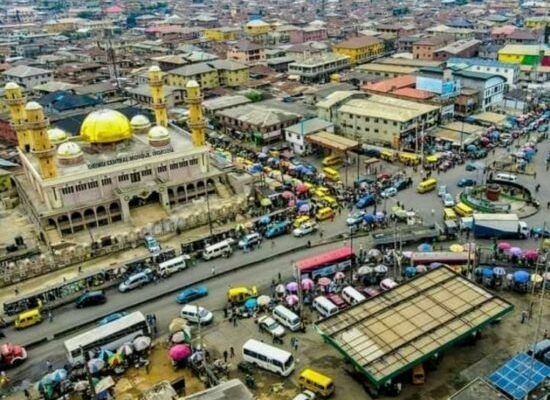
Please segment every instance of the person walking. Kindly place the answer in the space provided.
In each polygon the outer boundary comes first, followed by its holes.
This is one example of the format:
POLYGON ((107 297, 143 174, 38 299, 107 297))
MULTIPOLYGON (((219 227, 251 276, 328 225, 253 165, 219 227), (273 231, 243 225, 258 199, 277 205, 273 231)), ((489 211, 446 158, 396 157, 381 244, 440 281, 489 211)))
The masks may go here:
POLYGON ((24 389, 23 393, 25 397, 25 399, 30 400, 31 398, 30 391, 29 393, 28 389, 24 389))
POLYGON ((228 357, 228 351, 226 350, 224 350, 223 353, 224 362, 227 363, 228 357))
POLYGON ((232 345, 230 348, 230 358, 234 358, 235 357, 235 353, 234 348, 232 345))
POLYGON ((48 315, 48 320, 50 323, 53 322, 53 315, 51 311, 52 310, 48 310, 47 317, 48 315))
POLYGON ((213 277, 216 273, 216 271, 215 266, 212 266, 211 270, 211 274, 213 277))
POLYGON ((52 363, 48 360, 46 360, 46 364, 47 370, 48 372, 52 372, 53 368, 53 367, 52 363))
POLYGON ((294 338, 293 347, 295 351, 298 351, 299 340, 296 338, 294 338))
POLYGON ((237 322, 237 315, 235 314, 232 316, 233 320, 233 326, 236 327, 237 327, 238 323, 237 322))
POLYGON ((520 323, 523 324, 524 324, 527 319, 528 315, 528 312, 525 310, 524 309, 521 313, 520 318, 520 323))

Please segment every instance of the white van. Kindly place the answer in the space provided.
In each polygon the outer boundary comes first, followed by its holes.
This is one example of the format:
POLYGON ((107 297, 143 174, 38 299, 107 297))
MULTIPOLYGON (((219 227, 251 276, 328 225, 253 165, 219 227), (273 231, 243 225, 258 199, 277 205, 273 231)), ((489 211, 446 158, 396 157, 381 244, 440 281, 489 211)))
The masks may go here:
POLYGON ((185 262, 191 258, 187 255, 183 255, 168 260, 158 264, 157 270, 160 276, 165 277, 178 272, 186 268, 187 266, 187 262, 185 262))
POLYGON ((262 241, 262 237, 259 233, 253 232, 255 233, 248 234, 241 240, 238 243, 238 247, 242 249, 249 248, 250 248, 257 245, 258 244, 262 241))
POLYGON ((366 297, 364 296, 358 291, 354 288, 350 286, 344 287, 341 293, 342 298, 350 305, 354 305, 366 300, 366 297))
POLYGON ((282 325, 286 327, 292 331, 296 331, 300 329, 301 322, 299 317, 294 313, 282 305, 278 305, 273 309, 272 313, 272 317, 276 320, 282 325))
POLYGON ((203 259, 208 260, 221 256, 228 256, 232 254, 233 250, 232 246, 235 240, 231 239, 227 239, 212 245, 208 246, 204 249, 202 255, 203 259))
POLYGON ((126 292, 142 286, 146 284, 151 282, 152 278, 152 272, 149 268, 139 273, 129 276, 126 280, 121 283, 118 288, 120 292, 126 292))
POLYGON ((213 314, 205 308, 195 305, 187 304, 182 307, 180 314, 182 318, 194 323, 198 324, 200 320, 201 325, 207 324, 213 321, 213 314))
POLYGON ((499 180, 511 182, 516 182, 517 180, 517 176, 515 175, 504 173, 497 173, 495 177, 496 180, 499 180))
POLYGON ((335 314, 339 311, 338 307, 328 299, 322 296, 317 296, 313 301, 313 306, 323 317, 327 317, 331 316, 335 314))

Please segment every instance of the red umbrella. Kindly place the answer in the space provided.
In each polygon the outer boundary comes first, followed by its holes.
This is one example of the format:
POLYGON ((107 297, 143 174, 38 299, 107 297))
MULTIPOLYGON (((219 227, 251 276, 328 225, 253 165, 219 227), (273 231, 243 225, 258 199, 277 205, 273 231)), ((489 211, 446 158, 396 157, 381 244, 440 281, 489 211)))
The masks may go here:
POLYGON ((189 357, 192 353, 190 346, 182 344, 176 344, 170 348, 169 353, 170 358, 175 361, 181 361, 189 357))
POLYGON ((498 249, 503 250, 501 251, 506 251, 510 249, 511 248, 511 244, 507 242, 499 242, 498 245, 498 249))
POLYGON ((295 189, 297 193, 306 193, 308 191, 308 187, 305 184, 301 183, 297 185, 295 189))
POLYGON ((285 199, 290 199, 294 198, 294 194, 290 191, 285 191, 282 193, 282 197, 285 199))
POLYGON ((524 256, 526 259, 531 260, 536 260, 538 257, 538 251, 535 249, 530 249, 526 251, 525 250, 524 256))
POLYGON ((318 280, 318 284, 321 286, 326 286, 330 285, 331 281, 330 279, 326 277, 323 277, 318 280))

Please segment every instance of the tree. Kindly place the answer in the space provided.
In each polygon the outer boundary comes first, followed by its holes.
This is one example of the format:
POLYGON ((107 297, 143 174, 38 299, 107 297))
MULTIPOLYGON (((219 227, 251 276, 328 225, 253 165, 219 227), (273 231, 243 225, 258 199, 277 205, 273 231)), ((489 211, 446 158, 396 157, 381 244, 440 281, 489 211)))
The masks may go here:
POLYGON ((250 90, 244 93, 245 98, 246 97, 254 103, 263 100, 263 95, 261 92, 254 90, 250 90))

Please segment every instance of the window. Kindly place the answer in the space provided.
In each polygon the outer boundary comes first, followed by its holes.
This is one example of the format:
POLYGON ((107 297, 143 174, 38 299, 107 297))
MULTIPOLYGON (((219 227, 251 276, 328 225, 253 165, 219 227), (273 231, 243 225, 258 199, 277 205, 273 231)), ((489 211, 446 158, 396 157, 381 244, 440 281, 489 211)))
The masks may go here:
POLYGON ((152 175, 152 171, 149 167, 149 169, 143 170, 141 173, 142 176, 148 176, 152 175))
POLYGON ((127 174, 123 174, 118 177, 118 181, 121 182, 129 180, 129 176, 127 174))
POLYGON ((140 173, 138 172, 134 172, 130 174, 131 180, 132 183, 139 182, 141 180, 140 173))
POLYGON ((66 195, 72 193, 74 193, 74 188, 72 187, 65 187, 61 189, 62 194, 66 195))
POLYGON ((78 184, 75 186, 75 190, 78 191, 82 191, 86 190, 87 185, 85 184, 78 184))
POLYGON ((193 160, 189 160, 189 165, 197 165, 198 163, 198 159, 191 159, 193 160))
POLYGON ((97 188, 99 185, 97 181, 92 181, 94 182, 89 182, 88 184, 88 188, 90 189, 97 188))
POLYGON ((101 182, 103 183, 101 184, 105 186, 107 185, 111 185, 112 181, 110 177, 107 177, 103 178, 101 182))
POLYGON ((170 170, 173 170, 178 168, 178 164, 177 163, 173 163, 171 164, 170 165, 170 170))
POLYGON ((159 173, 162 172, 166 172, 167 170, 167 166, 166 166, 162 165, 164 166, 159 166, 157 169, 157 170, 159 173))

